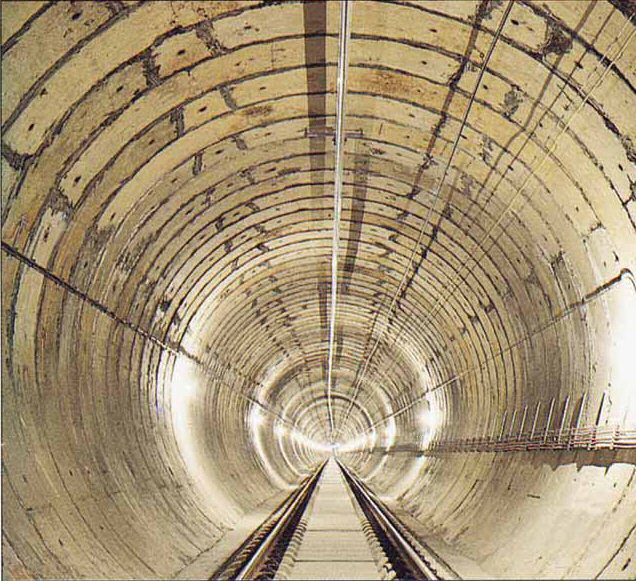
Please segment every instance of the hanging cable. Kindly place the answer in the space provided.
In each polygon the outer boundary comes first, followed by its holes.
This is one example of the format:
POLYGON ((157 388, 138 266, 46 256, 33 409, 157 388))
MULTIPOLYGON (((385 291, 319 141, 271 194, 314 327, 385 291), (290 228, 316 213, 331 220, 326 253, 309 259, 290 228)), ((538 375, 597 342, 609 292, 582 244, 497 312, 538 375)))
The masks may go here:
MULTIPOLYGON (((538 173, 557 147, 558 143, 571 124, 573 119, 581 112, 593 93, 602 83, 624 53, 627 47, 636 35, 636 31, 632 30, 625 41, 621 43, 616 54, 612 58, 605 54, 601 60, 602 64, 609 62, 602 71, 598 79, 592 83, 590 88, 585 90, 582 101, 562 126, 536 167, 532 169, 505 208, 499 213, 499 217, 470 252, 468 261, 461 266, 451 281, 450 291, 444 296, 437 299, 431 310, 427 314, 423 323, 428 323, 450 297, 454 295, 461 283, 466 281, 467 277, 478 265, 480 260, 506 230, 502 228, 497 236, 493 236, 493 232, 501 223, 512 208, 514 204, 524 193, 531 178, 538 173), (491 245, 484 249, 484 244, 489 237, 491 238, 491 245), (481 249, 481 254, 475 259, 475 252, 481 249), (472 262, 470 269, 466 266, 472 262), (465 269, 467 274, 463 275, 465 269)), ((408 409, 426 397, 431 390, 406 405, 404 410, 399 410, 399 414, 408 409)), ((380 340, 377 340, 363 370, 365 372, 369 361, 374 354, 380 340)), ((623 35, 624 31, 631 22, 631 17, 623 26, 614 42, 623 35)), ((433 389, 455 382, 458 378, 454 376, 433 389)), ((390 414, 386 419, 393 417, 398 414, 390 414)), ((505 21, 507 14, 505 14, 500 25, 505 21)), ((495 40, 499 37, 500 30, 498 30, 495 40)), ((486 59, 486 64, 489 59, 492 49, 486 59)), ((360 381, 356 383, 359 391, 360 381)), ((354 397, 358 394, 356 390, 354 397)), ((523 203, 527 202, 526 198, 523 203)))
POLYGON ((340 20, 337 83, 335 141, 334 192, 334 204, 331 273, 331 286, 328 353, 327 390, 327 400, 330 429, 330 436, 333 444, 334 420, 332 402, 333 376, 333 363, 334 357, 338 278, 338 253, 340 241, 340 222, 342 202, 342 180, 343 172, 345 104, 347 88, 348 48, 350 33, 350 0, 341 0, 340 5, 340 20))
MULTIPOLYGON (((387 315, 387 320, 389 319, 398 302, 399 297, 406 283, 409 271, 414 263, 416 254, 431 216, 436 207, 445 181, 452 162, 459 145, 459 142, 478 91, 483 77, 507 19, 514 4, 514 0, 508 3, 481 67, 473 90, 465 111, 450 154, 445 165, 442 175, 433 194, 433 201, 427 213, 424 221, 419 231, 418 237, 412 249, 407 266, 404 270, 400 281, 390 303, 387 315)), ((342 425, 349 415, 357 397, 369 364, 375 354, 384 335, 388 329, 388 324, 378 335, 369 354, 363 362, 361 372, 355 384, 351 401, 339 427, 338 433, 342 430, 342 425)))

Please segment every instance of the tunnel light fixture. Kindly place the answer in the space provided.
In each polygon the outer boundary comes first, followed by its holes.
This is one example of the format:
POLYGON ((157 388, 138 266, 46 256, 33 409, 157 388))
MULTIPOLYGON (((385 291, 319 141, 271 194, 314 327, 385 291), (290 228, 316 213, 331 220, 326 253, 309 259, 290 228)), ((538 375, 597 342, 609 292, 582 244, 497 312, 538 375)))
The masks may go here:
POLYGON ((419 412, 418 417, 418 419, 420 426, 423 430, 427 430, 429 427, 429 414, 428 409, 424 408, 419 412))
POLYGON ((335 143, 334 193, 333 235, 332 240, 331 281, 328 357, 327 388, 327 401, 329 421, 329 433, 331 442, 333 445, 334 429, 334 419, 332 403, 333 371, 337 298, 338 266, 338 253, 340 241, 340 222, 342 202, 342 187, 344 144, 344 128, 347 73, 348 63, 348 45, 350 34, 351 6, 349 0, 341 0, 340 5, 340 21, 337 84, 335 143))
POLYGON ((395 442, 396 436, 396 423, 394 418, 391 418, 387 423, 385 430, 385 440, 384 444, 388 450, 395 442))
POLYGON ((421 410, 418 415, 419 424, 422 431, 420 439, 420 444, 422 448, 426 448, 430 443, 440 422, 440 418, 438 409, 432 406, 429 399, 427 399, 429 406, 421 410))
POLYGON ((358 452, 369 448, 373 448, 376 442, 376 437, 377 435, 375 429, 371 432, 367 433, 360 433, 348 440, 342 443, 336 445, 339 452, 345 453, 358 452))
POLYGON ((250 416, 250 425, 255 428, 262 426, 264 422, 264 417, 262 412, 257 406, 253 406, 250 416))
POLYGON ((440 420, 440 416, 438 408, 432 404, 432 399, 430 393, 425 401, 426 401, 428 405, 420 410, 418 417, 419 422, 422 429, 433 430, 438 427, 440 420))
MULTIPOLYGON (((263 428, 265 421, 265 416, 262 410, 255 404, 251 409, 249 417, 250 438, 256 452, 258 458, 265 472, 274 484, 278 487, 284 490, 292 488, 292 484, 281 477, 279 472, 272 461, 272 451, 271 446, 268 446, 268 441, 266 437, 267 432, 263 428)), ((274 433, 276 428, 274 424, 274 433)))
POLYGON ((354 452, 359 451, 363 449, 368 446, 369 442, 368 438, 364 435, 359 435, 350 440, 345 442, 339 446, 339 451, 344 452, 354 452))

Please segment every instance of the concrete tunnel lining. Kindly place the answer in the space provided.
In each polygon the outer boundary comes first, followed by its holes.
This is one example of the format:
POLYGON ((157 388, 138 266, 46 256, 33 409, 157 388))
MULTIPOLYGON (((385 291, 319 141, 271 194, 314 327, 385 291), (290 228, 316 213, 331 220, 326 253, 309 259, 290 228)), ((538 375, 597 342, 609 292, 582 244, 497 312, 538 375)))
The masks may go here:
MULTIPOLYGON (((205 554, 223 558, 224 542, 242 520, 289 492, 330 450, 325 396, 335 149, 326 129, 334 125, 339 4, 316 2, 6 2, 2 3, 2 284, 3 568, 9 578, 166 578, 180 575, 205 554)), ((425 451, 431 442, 456 441, 518 430, 524 408, 542 430, 547 421, 630 430, 636 427, 633 350, 636 339, 636 190, 634 92, 636 53, 633 1, 515 1, 504 21, 507 1, 390 2, 355 0, 352 8, 343 181, 344 185, 333 404, 342 460, 408 517, 416 529, 469 576, 630 578, 636 574, 636 490, 634 450, 425 451), (446 177, 437 189, 460 131, 446 177)))

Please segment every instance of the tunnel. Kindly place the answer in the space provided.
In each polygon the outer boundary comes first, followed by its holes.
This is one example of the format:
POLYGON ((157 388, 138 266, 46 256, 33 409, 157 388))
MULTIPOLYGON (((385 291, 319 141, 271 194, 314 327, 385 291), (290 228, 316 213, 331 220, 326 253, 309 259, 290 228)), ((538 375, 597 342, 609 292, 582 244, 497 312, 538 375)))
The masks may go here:
POLYGON ((458 578, 636 578, 636 38, 636 5, 632 0, 265 1, 2 2, 2 559, 5 578, 208 579, 271 510, 330 458, 342 464, 453 569, 458 578))

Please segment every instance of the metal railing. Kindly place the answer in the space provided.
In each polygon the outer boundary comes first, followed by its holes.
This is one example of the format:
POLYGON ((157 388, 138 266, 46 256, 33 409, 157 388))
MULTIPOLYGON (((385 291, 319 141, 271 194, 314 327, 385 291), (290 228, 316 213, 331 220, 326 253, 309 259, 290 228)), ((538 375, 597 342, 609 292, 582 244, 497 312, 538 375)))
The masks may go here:
POLYGON ((533 412, 529 405, 525 405, 523 410, 504 410, 499 423, 497 414, 489 436, 486 428, 480 437, 433 438, 419 451, 424 452, 510 452, 540 450, 615 450, 636 448, 636 426, 620 424, 609 419, 611 408, 611 401, 607 393, 603 391, 597 408, 590 406, 590 393, 583 393, 580 397, 576 411, 568 394, 560 403, 555 396, 549 402, 537 401, 533 412), (594 424, 582 425, 586 418, 594 418, 594 424))
POLYGON ((599 427, 595 426, 587 427, 566 427, 535 432, 525 432, 513 435, 506 435, 469 438, 463 438, 433 441, 423 448, 423 452, 482 452, 486 451, 503 452, 510 452, 534 450, 607 450, 636 449, 636 428, 628 429, 623 429, 616 425, 599 427))

